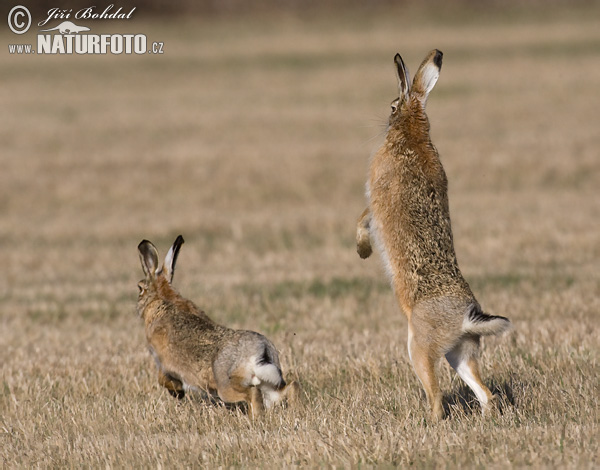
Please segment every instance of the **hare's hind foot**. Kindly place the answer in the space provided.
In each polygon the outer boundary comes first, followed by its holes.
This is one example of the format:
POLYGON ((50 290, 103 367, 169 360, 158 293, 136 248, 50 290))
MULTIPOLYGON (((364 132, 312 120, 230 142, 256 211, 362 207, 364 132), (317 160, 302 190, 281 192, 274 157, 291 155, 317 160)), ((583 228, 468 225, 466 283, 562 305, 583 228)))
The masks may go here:
POLYGON ((292 406, 297 406, 303 404, 304 400, 304 396, 301 385, 296 381, 292 381, 287 385, 283 391, 284 395, 287 399, 288 403, 292 406))
POLYGON ((279 390, 262 390, 257 386, 253 386, 249 388, 246 400, 248 404, 248 412, 251 419, 254 420, 264 415, 265 411, 271 409, 274 404, 281 403, 285 400, 290 406, 296 407, 301 401, 301 389, 298 383, 294 381, 279 390))
POLYGON ((249 390, 247 399, 246 400, 249 406, 248 411, 249 415, 252 420, 256 419, 264 415, 265 406, 262 394, 260 390, 256 387, 251 387, 249 390))
POLYGON ((285 386, 280 392, 281 400, 285 400, 290 407, 298 407, 304 403, 304 395, 301 385, 296 381, 292 381, 285 386))
POLYGON ((271 409, 274 405, 285 402, 289 407, 296 407, 303 403, 303 395, 301 387, 297 381, 293 381, 278 389, 263 384, 261 388, 266 409, 271 409))
POLYGON ((480 336, 469 336, 462 339, 451 351, 446 354, 446 358, 450 364, 461 378, 471 389, 477 398, 481 406, 483 415, 486 415, 491 412, 496 408, 496 398, 482 381, 479 368, 479 360, 480 336))
POLYGON ((185 398, 185 391, 181 390, 176 390, 168 389, 169 394, 175 398, 176 398, 179 400, 181 400, 185 398))
POLYGON ((497 416, 501 415, 499 399, 498 395, 491 394, 487 404, 484 406, 482 406, 482 414, 484 417, 497 416))

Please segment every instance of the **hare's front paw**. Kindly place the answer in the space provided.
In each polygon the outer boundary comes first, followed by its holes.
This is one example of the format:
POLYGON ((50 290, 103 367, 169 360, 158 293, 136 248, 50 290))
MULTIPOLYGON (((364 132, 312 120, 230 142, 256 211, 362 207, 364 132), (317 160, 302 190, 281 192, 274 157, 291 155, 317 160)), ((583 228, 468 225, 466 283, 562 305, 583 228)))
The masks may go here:
POLYGON ((362 259, 368 258, 372 253, 372 249, 369 232, 366 228, 361 227, 357 229, 356 241, 357 245, 357 252, 362 259))

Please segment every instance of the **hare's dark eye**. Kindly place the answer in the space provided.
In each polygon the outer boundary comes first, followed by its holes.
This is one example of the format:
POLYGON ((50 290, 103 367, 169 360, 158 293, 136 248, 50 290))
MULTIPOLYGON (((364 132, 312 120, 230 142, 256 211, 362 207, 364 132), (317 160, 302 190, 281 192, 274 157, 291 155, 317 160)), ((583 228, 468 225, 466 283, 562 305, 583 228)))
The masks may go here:
POLYGON ((392 114, 396 113, 398 109, 399 103, 399 99, 395 99, 391 104, 391 108, 392 114))
POLYGON ((395 113, 397 110, 397 105, 393 104, 391 106, 392 113, 395 113))
POLYGON ((145 286, 143 282, 139 282, 141 283, 138 283, 139 294, 142 294, 144 292, 145 288, 145 286))

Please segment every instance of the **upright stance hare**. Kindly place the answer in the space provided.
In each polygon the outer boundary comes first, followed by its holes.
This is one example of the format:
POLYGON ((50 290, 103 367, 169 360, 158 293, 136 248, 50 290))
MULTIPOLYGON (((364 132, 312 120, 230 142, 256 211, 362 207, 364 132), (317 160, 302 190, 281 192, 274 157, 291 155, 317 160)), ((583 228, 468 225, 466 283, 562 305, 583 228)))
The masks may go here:
POLYGON ((300 391, 298 383, 294 382, 287 385, 283 379, 277 350, 267 338, 255 332, 229 329, 214 322, 192 302, 182 297, 171 285, 178 253, 184 241, 180 234, 167 254, 163 266, 159 267, 158 252, 151 242, 144 240, 139 244, 138 249, 145 279, 139 282, 138 313, 144 321, 149 348, 158 365, 158 382, 175 397, 182 398, 186 389, 198 389, 217 394, 225 402, 248 402, 250 416, 256 416, 287 396, 291 400, 298 399, 300 391))
POLYGON ((473 391, 485 412, 494 396, 481 380, 478 363, 480 336, 500 334, 511 326, 507 318, 484 313, 459 269, 453 244, 447 192, 447 179, 437 151, 431 141, 425 107, 428 96, 438 79, 442 63, 442 52, 433 49, 418 68, 411 86, 408 72, 400 55, 396 54, 394 60, 397 72, 399 95, 391 104, 391 112, 385 141, 372 159, 367 185, 368 206, 359 219, 357 226, 357 251, 363 259, 371 254, 371 239, 379 249, 399 303, 408 320, 408 352, 415 370, 425 390, 433 418, 437 420, 443 417, 442 397, 435 371, 435 364, 443 355, 473 391))

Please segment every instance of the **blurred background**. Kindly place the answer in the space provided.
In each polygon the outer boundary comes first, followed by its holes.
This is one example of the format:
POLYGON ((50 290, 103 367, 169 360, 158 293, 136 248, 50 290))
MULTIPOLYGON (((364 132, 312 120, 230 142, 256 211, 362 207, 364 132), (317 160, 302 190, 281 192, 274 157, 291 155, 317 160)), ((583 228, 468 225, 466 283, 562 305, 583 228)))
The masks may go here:
MULTIPOLYGON (((166 245, 180 232, 190 241, 185 251, 200 286, 214 278, 255 280, 262 274, 284 278, 322 273, 362 272, 366 264, 355 258, 353 244, 354 218, 361 212, 368 159, 382 140, 390 102, 397 95, 391 57, 399 51, 413 72, 429 49, 438 48, 445 52, 443 72, 429 106, 433 137, 448 173, 459 257, 468 269, 483 269, 491 261, 505 272, 530 249, 547 262, 564 252, 569 260, 572 252, 561 244, 571 233, 584 238, 581 254, 586 259, 598 249, 595 236, 585 237, 597 209, 594 192, 599 180, 596 85, 598 78, 598 2, 261 2, 150 2, 137 6, 131 20, 80 20, 95 34, 145 34, 149 43, 162 42, 163 55, 9 55, 6 44, 36 41, 36 20, 46 18, 51 2, 29 2, 35 27, 20 37, 4 27, 1 73, 3 110, 0 197, 4 300, 26 310, 37 309, 18 291, 28 291, 45 307, 64 311, 66 304, 48 304, 35 293, 48 283, 87 283, 83 291, 105 281, 125 295, 137 274, 135 246, 144 237, 166 245)), ((67 7, 75 11, 88 5, 74 0, 67 7)), ((136 5, 118 4, 126 12, 136 5)), ((54 19, 43 28, 60 24, 54 19)))

